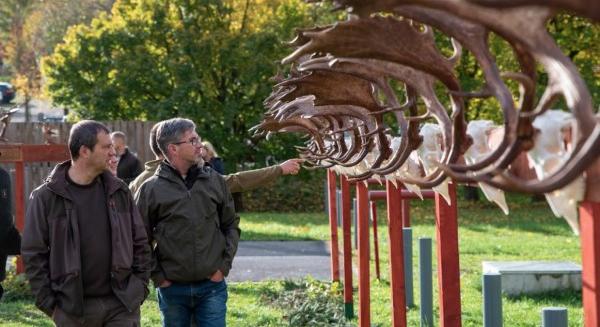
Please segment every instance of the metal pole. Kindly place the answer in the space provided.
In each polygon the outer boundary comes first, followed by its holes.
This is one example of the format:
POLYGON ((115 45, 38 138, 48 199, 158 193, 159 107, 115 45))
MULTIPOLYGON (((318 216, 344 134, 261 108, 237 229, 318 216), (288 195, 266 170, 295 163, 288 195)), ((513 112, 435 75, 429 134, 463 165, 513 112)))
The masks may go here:
POLYGON ((484 327, 499 327, 503 326, 502 313, 501 281, 501 274, 497 273, 487 273, 482 276, 483 292, 483 313, 484 327))
POLYGON ((332 170, 328 170, 327 179, 328 183, 329 217, 330 229, 331 251, 331 277, 333 281, 339 281, 339 252, 338 245, 337 216, 336 196, 337 192, 336 185, 336 173, 332 170))
POLYGON ((358 239, 358 230, 357 225, 358 227, 357 221, 358 223, 357 216, 357 199, 355 198, 353 198, 353 208, 352 215, 354 230, 354 234, 353 241, 354 249, 357 249, 358 239))
POLYGON ((340 177, 341 201, 342 222, 343 238, 343 245, 344 289, 344 302, 345 316, 348 320, 354 318, 353 303, 353 279, 352 262, 351 217, 350 207, 351 203, 350 192, 350 186, 346 176, 342 175, 340 177))
POLYGON ((566 308, 558 307, 547 307, 542 309, 542 327, 568 327, 568 316, 566 308))
POLYGON ((339 227, 342 223, 342 212, 341 207, 342 209, 341 191, 342 190, 338 189, 336 191, 336 197, 337 213, 337 221, 339 227))
POLYGON ((376 277, 379 281, 380 279, 380 270, 379 253, 378 234, 377 217, 377 213, 376 202, 374 201, 370 201, 370 210, 373 229, 374 245, 374 257, 375 263, 376 277))
POLYGON ((406 307, 410 307, 414 307, 413 280, 413 276, 412 253, 413 255, 412 246, 412 228, 408 227, 409 228, 403 228, 404 257, 405 286, 406 307))
POLYGON ((356 183, 357 197, 358 239, 358 251, 359 271, 358 275, 359 281, 359 316, 358 318, 360 327, 370 327, 371 323, 370 314, 370 283, 369 250, 369 226, 368 187, 363 183, 356 183))
POLYGON ((421 327, 433 327, 433 302, 432 279, 432 242, 431 238, 419 238, 419 261, 420 283, 420 315, 421 327))

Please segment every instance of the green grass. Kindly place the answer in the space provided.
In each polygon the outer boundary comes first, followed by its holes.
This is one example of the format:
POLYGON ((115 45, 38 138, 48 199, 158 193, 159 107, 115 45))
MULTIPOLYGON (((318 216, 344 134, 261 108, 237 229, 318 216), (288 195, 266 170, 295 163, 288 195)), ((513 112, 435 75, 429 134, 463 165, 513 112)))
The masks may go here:
MULTIPOLYGON (((566 260, 581 263, 579 239, 572 234, 565 221, 554 217, 544 202, 533 202, 527 197, 509 196, 511 216, 505 216, 494 206, 485 202, 473 203, 463 201, 459 202, 459 239, 461 274, 461 298, 463 326, 482 326, 481 261, 496 260, 566 260)), ((242 240, 325 240, 329 238, 329 225, 324 213, 305 214, 259 213, 241 213, 242 240)), ((229 326, 286 326, 286 312, 264 300, 268 295, 281 291, 283 282, 269 282, 253 283, 231 283, 227 317, 229 326)), ((537 326, 541 325, 540 310, 547 306, 562 306, 568 308, 569 326, 583 326, 581 296, 578 291, 537 296, 525 296, 513 299, 503 298, 503 317, 505 326, 537 326)), ((371 315, 373 324, 379 326, 390 326, 390 291, 388 275, 388 247, 385 210, 382 206, 378 212, 380 251, 382 276, 379 282, 374 277, 374 264, 371 265, 371 315)), ((410 212, 413 228, 413 264, 415 301, 417 305, 419 297, 418 280, 418 237, 431 237, 434 241, 434 270, 436 266, 435 249, 434 206, 428 202, 415 202, 410 212)), ((49 320, 33 307, 30 301, 11 301, 0 304, 0 326, 52 326, 49 320)), ((160 321, 154 292, 142 307, 142 326, 158 326, 160 321)), ((419 326, 419 309, 415 307, 408 311, 409 326, 419 326)), ((434 308, 437 306, 437 277, 434 273, 434 308)), ((437 307, 434 314, 436 326, 439 322, 437 307)), ((358 307, 358 298, 355 292, 355 313, 358 307)), ((353 282, 356 288, 356 275, 353 282)))

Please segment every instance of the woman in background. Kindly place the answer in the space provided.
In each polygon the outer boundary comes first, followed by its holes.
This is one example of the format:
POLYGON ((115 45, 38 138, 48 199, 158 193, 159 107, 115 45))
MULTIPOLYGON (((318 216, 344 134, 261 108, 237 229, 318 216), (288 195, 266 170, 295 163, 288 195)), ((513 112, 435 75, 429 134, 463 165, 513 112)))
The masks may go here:
POLYGON ((223 160, 221 159, 211 143, 207 141, 205 141, 202 143, 204 147, 202 155, 203 160, 209 165, 216 171, 223 176, 225 174, 223 160))

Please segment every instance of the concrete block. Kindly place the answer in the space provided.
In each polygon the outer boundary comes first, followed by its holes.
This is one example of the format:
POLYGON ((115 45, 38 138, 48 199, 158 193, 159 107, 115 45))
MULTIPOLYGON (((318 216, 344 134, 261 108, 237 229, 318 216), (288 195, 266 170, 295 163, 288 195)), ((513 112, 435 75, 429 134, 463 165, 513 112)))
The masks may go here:
POLYGON ((551 291, 572 289, 573 290, 581 290, 582 285, 581 270, 581 266, 572 262, 556 261, 482 261, 483 273, 497 273, 501 274, 501 278, 502 292, 508 296, 517 296, 523 294, 538 294, 551 291))

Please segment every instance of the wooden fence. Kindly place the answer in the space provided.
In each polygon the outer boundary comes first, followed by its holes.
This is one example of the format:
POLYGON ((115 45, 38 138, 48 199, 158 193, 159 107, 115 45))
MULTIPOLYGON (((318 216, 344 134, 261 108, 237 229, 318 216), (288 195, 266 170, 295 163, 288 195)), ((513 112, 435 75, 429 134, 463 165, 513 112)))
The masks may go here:
MULTIPOLYGON (((136 153, 139 159, 143 162, 154 159, 154 156, 151 151, 148 144, 149 132, 155 122, 130 121, 108 121, 103 123, 112 131, 123 131, 127 136, 129 149, 136 153)), ((44 123, 34 122, 29 123, 10 123, 6 133, 6 138, 12 143, 37 144, 45 144, 45 139, 42 130, 44 123)), ((25 182, 24 188, 25 196, 25 202, 27 203, 28 197, 32 190, 43 183, 56 164, 56 162, 43 162, 41 163, 26 163, 24 172, 25 182)), ((66 144, 68 139, 69 132, 72 124, 68 123, 47 123, 45 124, 53 130, 52 142, 66 144)), ((14 193, 14 164, 0 163, 0 166, 10 172, 14 193)))

